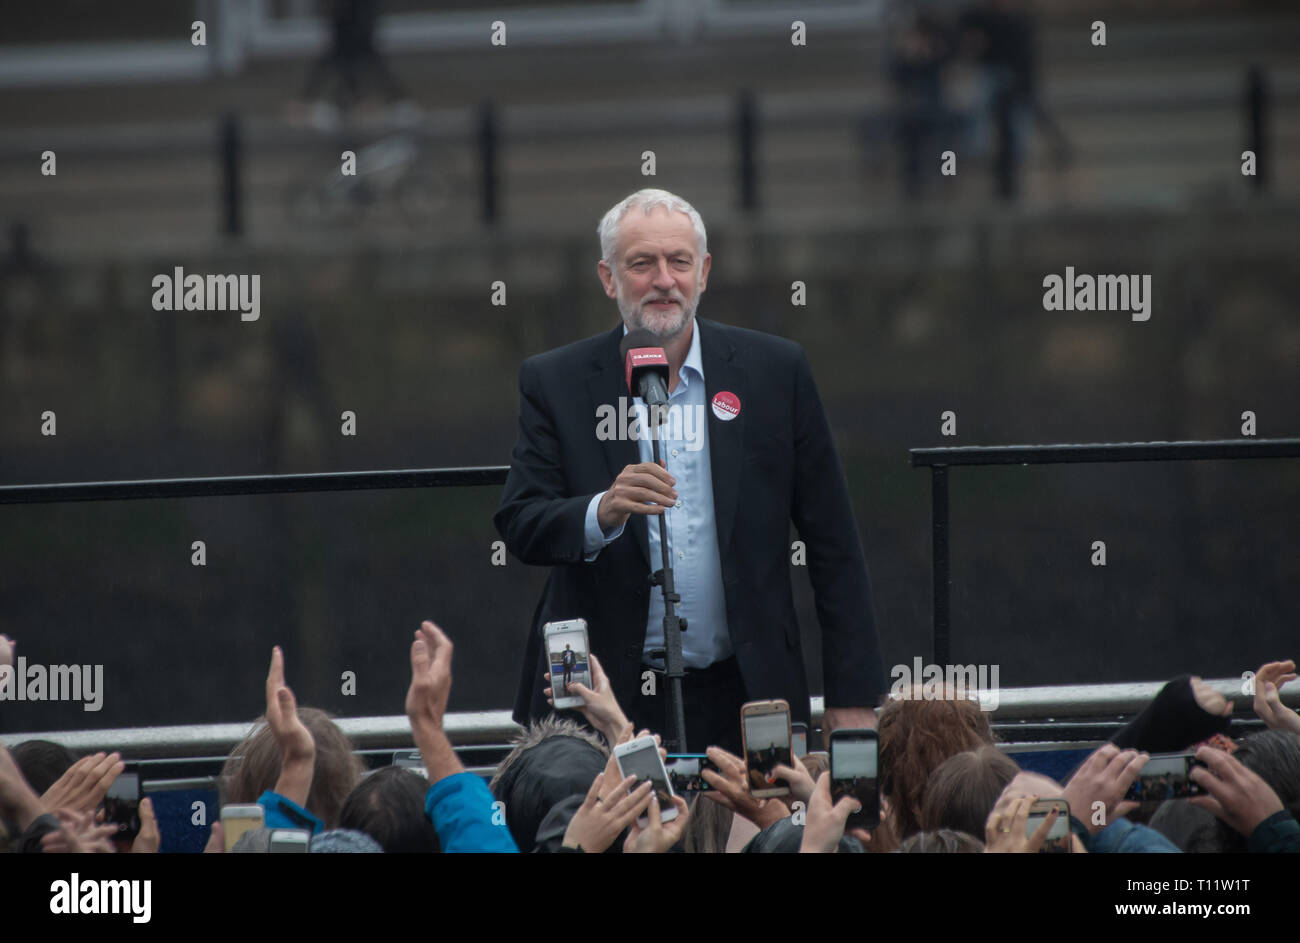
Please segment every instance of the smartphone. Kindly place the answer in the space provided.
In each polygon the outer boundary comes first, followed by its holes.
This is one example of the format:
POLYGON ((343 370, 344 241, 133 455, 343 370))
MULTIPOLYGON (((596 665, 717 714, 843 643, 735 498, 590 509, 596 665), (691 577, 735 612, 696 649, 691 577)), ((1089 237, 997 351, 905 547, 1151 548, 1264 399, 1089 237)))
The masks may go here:
POLYGON ((831 798, 833 803, 845 795, 853 795, 861 802, 862 808, 849 816, 845 826, 869 828, 879 825, 878 757, 878 736, 875 730, 865 729, 839 729, 832 731, 830 741, 830 779, 831 798))
POLYGON ((745 703, 741 709, 741 721, 749 791, 756 799, 788 795, 790 791, 789 785, 774 778, 773 771, 778 764, 793 765, 789 703, 783 700, 769 700, 745 703))
POLYGON ((271 831, 269 853, 307 853, 309 849, 310 834, 307 830, 287 829, 276 829, 271 831))
MULTIPOLYGON (((649 781, 659 804, 661 822, 667 822, 677 817, 677 806, 672 802, 675 796, 654 737, 648 736, 615 746, 614 753, 621 774, 624 778, 635 775, 637 779, 636 789, 643 782, 649 781)), ((649 824, 648 815, 643 815, 636 820, 639 827, 646 828, 649 824)))
POLYGON ((808 726, 802 722, 791 722, 791 745, 794 758, 801 758, 807 755, 807 748, 808 726))
POLYGON ((594 685, 591 677, 587 628, 584 618, 557 622, 547 622, 543 628, 549 668, 553 704, 556 709, 581 708, 584 704, 582 698, 569 690, 570 683, 577 682, 592 690, 594 685))
POLYGON ((1152 754, 1126 794, 1124 799, 1154 803, 1170 799, 1202 795, 1206 792, 1188 775, 1194 766, 1202 766, 1191 753, 1152 754))
POLYGON ((701 774, 706 768, 720 774, 716 765, 705 754, 669 754, 665 760, 665 767, 671 785, 675 794, 686 796, 713 789, 701 774))
POLYGON ((411 770, 428 780, 427 771, 419 751, 396 751, 393 757, 392 765, 411 770))
POLYGON ((224 834, 225 851, 230 852, 240 837, 247 831, 263 827, 264 823, 264 809, 259 805, 251 804, 249 805, 229 805, 221 807, 221 818, 224 834))
POLYGON ((104 822, 117 824, 118 830, 112 837, 114 841, 125 845, 133 841, 140 829, 139 806, 141 797, 139 772, 128 767, 109 787, 104 799, 104 822))
POLYGON ((1040 849, 1040 853, 1070 853, 1072 849, 1072 842, 1069 824, 1069 806, 1067 801, 1063 799, 1035 800, 1029 811, 1026 828, 1026 837, 1031 837, 1040 828, 1048 814, 1055 808, 1058 812, 1058 817, 1053 824, 1043 845, 1040 849))

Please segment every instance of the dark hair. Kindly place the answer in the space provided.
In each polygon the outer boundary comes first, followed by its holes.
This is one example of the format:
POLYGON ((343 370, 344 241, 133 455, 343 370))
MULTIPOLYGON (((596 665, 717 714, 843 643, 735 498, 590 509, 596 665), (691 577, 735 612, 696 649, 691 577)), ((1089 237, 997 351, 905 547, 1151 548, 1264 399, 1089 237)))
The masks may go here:
POLYGON ((1005 787, 1020 771, 1018 765, 994 746, 988 745, 973 751, 966 751, 951 757, 934 770, 925 785, 918 827, 927 831, 950 829, 976 836, 983 834, 988 817, 1005 787))
MULTIPOLYGON (((1300 738, 1288 731, 1267 730, 1246 737, 1232 756, 1267 783, 1278 797, 1287 811, 1296 816, 1300 816, 1300 738)), ((1248 851, 1248 836, 1241 835, 1222 821, 1216 820, 1194 834, 1188 841, 1188 851, 1198 853, 1243 853, 1248 851)))
MULTIPOLYGON (((307 801, 307 810, 322 819, 326 830, 335 829, 344 799, 356 785, 365 767, 353 752, 351 743, 327 713, 316 708, 298 707, 298 715, 313 737, 316 751, 312 783, 307 801)), ((253 731, 231 751, 222 770, 222 804, 239 803, 255 803, 265 791, 274 789, 280 775, 282 765, 280 751, 273 733, 262 717, 253 731)))
POLYGON ((363 832, 378 842, 387 853, 437 853, 441 851, 438 834, 425 812, 425 797, 430 785, 425 778, 408 769, 390 766, 367 775, 346 798, 339 816, 338 828, 363 832))
POLYGON ((24 778, 38 796, 44 794, 77 760, 76 755, 60 744, 46 740, 28 740, 10 749, 14 761, 24 778))
POLYGON ((928 830, 915 833, 902 842, 897 851, 901 853, 979 853, 985 850, 984 842, 965 832, 946 828, 932 831, 928 830))

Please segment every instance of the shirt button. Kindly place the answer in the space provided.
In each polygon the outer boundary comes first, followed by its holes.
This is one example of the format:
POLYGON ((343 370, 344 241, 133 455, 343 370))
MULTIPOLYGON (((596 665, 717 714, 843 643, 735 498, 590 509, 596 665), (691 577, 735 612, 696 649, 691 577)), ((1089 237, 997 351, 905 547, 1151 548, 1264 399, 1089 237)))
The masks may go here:
POLYGON ((682 506, 682 502, 680 499, 676 502, 675 507, 677 508, 681 508, 682 506))
POLYGON ((677 457, 679 453, 678 449, 674 449, 670 452, 673 457, 677 457))
POLYGON ((679 559, 684 559, 684 552, 680 551, 679 550, 678 555, 679 559))

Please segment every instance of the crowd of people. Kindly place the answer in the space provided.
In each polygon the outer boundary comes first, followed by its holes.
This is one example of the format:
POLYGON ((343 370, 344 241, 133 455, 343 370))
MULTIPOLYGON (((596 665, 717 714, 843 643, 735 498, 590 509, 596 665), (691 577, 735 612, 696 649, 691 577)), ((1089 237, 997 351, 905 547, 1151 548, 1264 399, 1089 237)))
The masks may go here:
MULTIPOLYGON (((678 815, 665 822, 649 783, 621 775, 612 747, 652 732, 635 730, 615 698, 597 656, 591 655, 592 686, 570 683, 584 705, 572 719, 553 714, 523 730, 489 782, 463 767, 443 728, 452 677, 452 641, 432 622, 424 622, 410 645, 411 680, 404 705, 426 774, 395 766, 368 772, 339 727, 323 711, 299 706, 286 682, 284 653, 273 648, 266 684, 266 713, 227 758, 219 780, 222 805, 257 804, 264 812, 264 825, 242 833, 231 852, 266 852, 274 829, 306 830, 312 852, 542 852, 567 853, 704 852, 1036 852, 1043 848, 1059 814, 1054 810, 1028 826, 1035 801, 1066 801, 1073 852, 1300 852, 1300 715, 1282 705, 1278 691, 1296 677, 1294 661, 1266 663, 1255 676, 1254 711, 1268 728, 1237 741, 1227 738, 1233 705, 1194 675, 1171 679, 1147 708, 1061 782, 1021 768, 997 746, 989 718, 972 699, 922 697, 889 699, 878 712, 880 824, 870 829, 845 827, 862 804, 850 794, 833 803, 825 755, 815 752, 774 769, 791 793, 783 798, 752 797, 744 759, 714 746, 706 751, 715 768, 701 771, 710 788, 672 800, 678 815), (1135 802, 1133 787, 1152 753, 1194 752, 1190 797, 1135 802)), ((104 803, 125 765, 120 754, 101 752, 79 758, 48 740, 0 748, 0 850, 31 853, 114 851, 120 826, 104 819, 104 803)), ((128 850, 157 853, 161 834, 148 797, 139 803, 139 828, 128 850)), ((206 851, 226 851, 222 823, 213 821, 206 851)), ((0 635, 0 665, 12 663, 13 645, 0 635)))

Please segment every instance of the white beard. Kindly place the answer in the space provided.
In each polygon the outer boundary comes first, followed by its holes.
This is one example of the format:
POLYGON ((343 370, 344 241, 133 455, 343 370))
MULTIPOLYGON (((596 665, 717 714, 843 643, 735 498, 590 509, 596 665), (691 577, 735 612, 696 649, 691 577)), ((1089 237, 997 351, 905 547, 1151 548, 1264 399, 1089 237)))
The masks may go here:
POLYGON ((698 291, 690 305, 683 305, 680 299, 676 299, 677 306, 660 310, 652 304, 643 304, 639 302, 630 302, 625 298, 621 284, 616 283, 616 297, 621 316, 629 331, 645 329, 663 341, 670 340, 682 334, 694 318, 699 299, 698 291))

